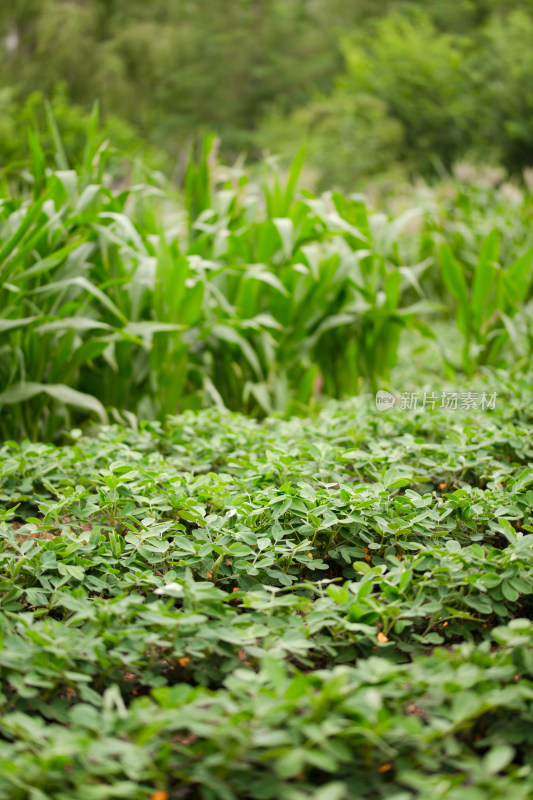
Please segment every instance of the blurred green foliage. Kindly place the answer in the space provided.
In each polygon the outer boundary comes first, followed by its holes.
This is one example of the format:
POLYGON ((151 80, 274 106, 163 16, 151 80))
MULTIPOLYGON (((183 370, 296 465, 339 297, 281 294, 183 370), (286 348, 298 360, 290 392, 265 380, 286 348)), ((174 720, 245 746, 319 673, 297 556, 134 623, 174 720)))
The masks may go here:
POLYGON ((362 178, 382 173, 398 163, 412 174, 434 175, 450 169, 456 161, 467 158, 475 163, 501 163, 514 174, 533 162, 533 48, 533 18, 524 10, 514 10, 508 15, 490 16, 483 26, 467 32, 444 31, 428 11, 429 3, 425 10, 406 14, 395 12, 376 19, 340 40, 346 64, 344 70, 338 77, 335 90, 324 100, 313 99, 287 117, 265 127, 263 137, 267 143, 274 128, 276 149, 294 153, 292 143, 307 139, 310 157, 319 171, 324 184, 332 180, 344 188, 354 188, 362 178))
POLYGON ((140 137, 164 151, 168 171, 180 166, 184 145, 206 130, 217 131, 227 158, 243 152, 257 158, 263 148, 294 155, 302 140, 308 141, 309 158, 320 179, 352 190, 360 179, 401 169, 430 175, 462 158, 497 161, 516 172, 533 162, 533 48, 533 1, 525 0, 385 0, 381 2, 328 0, 233 0, 232 4, 193 0, 83 0, 22 0, 0 7, 0 163, 22 158, 24 141, 21 131, 28 123, 36 91, 51 100, 68 149, 79 149, 81 121, 98 99, 112 145, 137 147, 140 137))
MULTIPOLYGON (((41 91, 32 92, 21 104, 16 101, 14 92, 8 88, 0 90, 0 167, 12 173, 20 167, 21 162, 25 162, 28 152, 27 137, 20 132, 39 131, 40 144, 47 153, 54 154, 55 146, 48 122, 47 115, 51 112, 61 132, 62 144, 71 166, 81 166, 87 143, 87 135, 93 110, 86 110, 81 106, 68 102, 67 86, 64 82, 56 85, 48 103, 41 91)), ((98 140, 95 149, 111 144, 117 155, 116 159, 106 159, 109 172, 121 174, 120 162, 127 152, 129 160, 137 154, 155 167, 161 160, 158 153, 136 134, 132 126, 125 120, 109 115, 106 120, 95 132, 98 140)))

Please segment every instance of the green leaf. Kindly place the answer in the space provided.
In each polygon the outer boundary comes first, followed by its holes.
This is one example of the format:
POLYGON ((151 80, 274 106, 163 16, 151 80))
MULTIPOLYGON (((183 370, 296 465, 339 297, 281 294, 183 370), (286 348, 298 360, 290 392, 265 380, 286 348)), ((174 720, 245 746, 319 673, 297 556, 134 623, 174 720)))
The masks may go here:
POLYGON ((508 581, 503 581, 501 585, 502 594, 507 600, 511 602, 515 602, 518 600, 519 594, 516 588, 508 581))
POLYGON ((0 333, 4 333, 8 331, 12 331, 18 328, 31 326, 30 325, 41 318, 40 316, 34 316, 30 317, 16 319, 0 319, 0 333))
POLYGON ((344 782, 334 781, 326 784, 313 793, 313 800, 341 800, 349 796, 347 786, 344 782))
POLYGON ((517 493, 522 491, 526 487, 533 483, 533 469, 529 468, 522 471, 517 477, 512 484, 512 491, 517 493))
POLYGON ((462 269, 456 261, 447 245, 442 245, 440 252, 442 270, 445 283, 448 289, 452 295, 463 308, 467 308, 469 304, 468 290, 462 269))
POLYGON ((527 295, 532 281, 533 248, 530 248, 526 253, 516 259, 502 274, 502 281, 504 289, 507 308, 513 310, 525 301, 527 295))
POLYGON ((0 404, 14 404, 26 401, 40 394, 46 394, 53 399, 63 404, 81 408, 96 414, 103 423, 107 422, 107 415, 103 406, 97 398, 61 384, 46 384, 31 382, 19 382, 0 394, 0 404))
POLYGON ((501 771, 511 763, 515 755, 515 749, 509 745, 502 744, 494 747, 485 755, 483 761, 485 769, 489 775, 494 775, 501 771))
POLYGON ((472 306, 474 325, 479 329, 485 318, 485 310, 494 284, 496 273, 496 263, 498 256, 498 236, 497 231, 493 230, 484 241, 474 273, 473 277, 472 294, 472 306))
POLYGON ((7 261, 8 258, 23 239, 26 234, 40 215, 44 204, 49 199, 49 194, 45 192, 39 200, 31 205, 27 210, 20 225, 13 235, 8 239, 0 250, 0 279, 3 272, 6 271, 9 265, 7 261))
POLYGON ((121 310, 99 289, 85 277, 79 276, 72 278, 49 283, 41 287, 38 287, 28 292, 28 294, 46 295, 56 293, 64 290, 67 291, 74 286, 78 286, 92 295, 114 316, 122 323, 127 324, 128 320, 121 310))
POLYGON ((354 570, 362 574, 367 574, 373 570, 368 563, 363 561, 357 561, 352 564, 354 570))

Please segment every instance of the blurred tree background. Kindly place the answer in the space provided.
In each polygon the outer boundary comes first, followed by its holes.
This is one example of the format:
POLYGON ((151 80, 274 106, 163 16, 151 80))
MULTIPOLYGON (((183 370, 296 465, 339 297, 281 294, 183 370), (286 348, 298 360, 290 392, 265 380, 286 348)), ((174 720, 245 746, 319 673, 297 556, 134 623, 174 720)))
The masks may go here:
POLYGON ((318 184, 357 190, 360 180, 402 174, 433 176, 460 160, 500 163, 514 173, 533 163, 533 0, 305 0, 149 0, 18 0, 0 5, 0 165, 23 159, 27 147, 24 129, 43 113, 42 99, 50 101, 73 163, 82 151, 87 120, 94 102, 99 101, 104 123, 102 135, 121 148, 145 153, 172 174, 186 145, 202 132, 216 131, 227 159, 245 153, 252 160, 266 149, 292 156, 304 141, 318 184))

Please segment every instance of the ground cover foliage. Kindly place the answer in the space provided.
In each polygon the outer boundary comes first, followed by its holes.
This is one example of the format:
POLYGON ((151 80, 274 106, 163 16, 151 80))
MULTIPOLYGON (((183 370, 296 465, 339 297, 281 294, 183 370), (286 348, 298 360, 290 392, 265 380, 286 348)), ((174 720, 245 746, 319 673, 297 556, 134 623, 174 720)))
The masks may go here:
POLYGON ((479 383, 479 391, 500 392, 494 411, 396 410, 378 413, 369 397, 328 404, 306 418, 257 420, 213 408, 127 429, 116 425, 69 433, 69 445, 6 441, 0 452, 1 554, 1 639, 0 798, 164 798, 327 800, 358 797, 386 800, 528 798, 533 791, 531 714, 533 710, 533 492, 531 404, 526 403, 529 377, 506 381, 501 373, 479 383))

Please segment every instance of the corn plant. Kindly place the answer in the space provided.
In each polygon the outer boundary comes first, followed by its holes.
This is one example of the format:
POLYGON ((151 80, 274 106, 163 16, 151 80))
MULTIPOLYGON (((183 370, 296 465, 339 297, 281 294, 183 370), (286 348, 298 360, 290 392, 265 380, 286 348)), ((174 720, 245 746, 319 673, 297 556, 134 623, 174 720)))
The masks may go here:
POLYGON ((238 191, 233 179, 219 189, 226 202, 220 208, 204 209, 195 226, 203 234, 192 241, 193 252, 227 265, 213 279, 222 294, 233 304, 237 318, 246 325, 257 355, 249 381, 244 378, 243 363, 236 363, 230 352, 220 352, 215 365, 215 385, 220 385, 226 375, 234 374, 234 388, 244 385, 243 397, 224 398, 233 408, 252 407, 254 400, 264 411, 296 409, 307 403, 318 390, 337 395, 358 392, 365 380, 373 385, 394 366, 401 331, 409 327, 432 335, 420 315, 433 312, 436 306, 424 302, 420 279, 431 262, 406 266, 402 264, 395 241, 403 219, 391 220, 370 213, 362 198, 349 199, 337 194, 317 198, 307 192, 297 192, 297 182, 303 159, 303 153, 294 161, 284 182, 274 161, 265 164, 259 185, 251 187, 240 181, 238 191))
POLYGON ((0 345, 3 356, 0 368, 0 423, 4 437, 23 436, 48 438, 71 421, 73 408, 106 419, 106 409, 119 408, 148 418, 176 411, 185 398, 190 368, 187 356, 221 316, 231 315, 231 308, 206 291, 211 266, 196 257, 186 258, 166 239, 169 235, 152 226, 156 215, 146 207, 157 202, 155 187, 135 187, 114 194, 102 181, 106 152, 93 152, 79 172, 69 169, 60 145, 59 134, 49 120, 58 145, 56 160, 62 169, 49 169, 38 138, 30 133, 32 195, 14 193, 3 201, 0 212, 0 231, 3 244, 0 253, 0 345), (142 223, 136 218, 139 191, 143 194, 142 223))
POLYGON ((504 270, 498 262, 498 234, 493 230, 484 241, 476 266, 470 274, 454 257, 446 244, 441 247, 441 262, 443 278, 447 288, 457 304, 457 324, 464 341, 462 356, 462 365, 467 374, 472 374, 478 366, 501 364, 504 345, 511 339, 517 339, 513 320, 524 305, 532 280, 533 248, 515 260, 504 270))
POLYGON ((210 404, 255 414, 299 412, 318 395, 348 396, 386 380, 397 359, 400 338, 406 329, 432 337, 430 321, 437 312, 457 311, 459 327, 465 338, 463 365, 470 373, 480 365, 499 364, 509 343, 523 354, 524 317, 517 314, 529 291, 531 251, 504 271, 497 264, 497 234, 488 236, 473 273, 459 265, 449 247, 441 247, 442 276, 453 303, 438 306, 432 253, 425 250, 424 209, 410 209, 396 215, 373 212, 363 196, 328 193, 319 196, 297 189, 304 153, 300 153, 284 176, 275 160, 267 159, 256 176, 238 163, 229 169, 216 161, 216 140, 208 137, 190 157, 181 194, 170 191, 138 164, 132 166, 129 184, 114 189, 105 171, 109 152, 98 144, 96 111, 89 130, 86 155, 75 171, 68 162, 52 114, 47 117, 56 152, 46 154, 35 131, 29 134, 29 167, 19 176, 3 177, 0 211, 0 433, 6 437, 52 438, 88 416, 119 419, 160 418, 184 409, 210 404))

